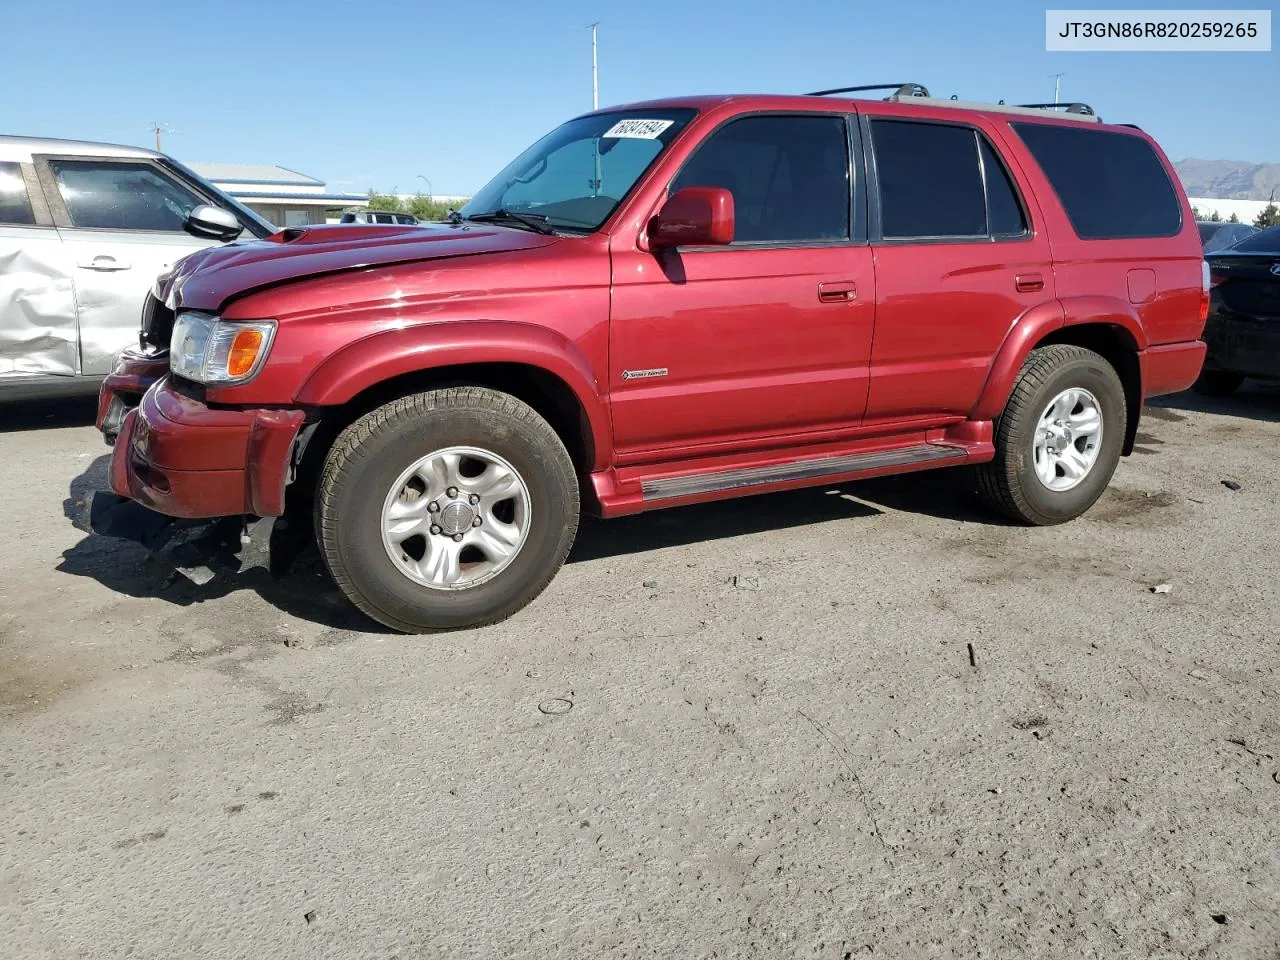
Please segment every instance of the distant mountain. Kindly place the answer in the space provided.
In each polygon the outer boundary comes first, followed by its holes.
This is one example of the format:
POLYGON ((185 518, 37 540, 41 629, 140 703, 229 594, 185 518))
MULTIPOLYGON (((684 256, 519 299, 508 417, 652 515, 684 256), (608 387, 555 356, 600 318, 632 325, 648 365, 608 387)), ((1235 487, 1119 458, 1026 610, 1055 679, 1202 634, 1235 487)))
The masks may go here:
POLYGON ((1280 200, 1280 163, 1253 163, 1238 161, 1189 158, 1176 162, 1174 166, 1188 195, 1193 197, 1227 199, 1267 200, 1274 194, 1280 200))

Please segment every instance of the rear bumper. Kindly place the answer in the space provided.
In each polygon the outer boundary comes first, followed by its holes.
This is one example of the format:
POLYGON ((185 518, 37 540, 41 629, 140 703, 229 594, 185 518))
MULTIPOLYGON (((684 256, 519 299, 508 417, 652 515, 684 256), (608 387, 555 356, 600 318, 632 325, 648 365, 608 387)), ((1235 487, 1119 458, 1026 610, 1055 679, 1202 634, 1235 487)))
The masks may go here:
POLYGON ((1223 309, 1211 314, 1204 336, 1209 348, 1205 365, 1207 369, 1268 378, 1280 377, 1280 319, 1248 316, 1223 309))
POLYGON ((1147 398, 1180 392, 1189 388, 1198 378, 1204 363, 1206 344, 1198 340, 1153 346, 1139 352, 1143 398, 1147 398))
MULTIPOLYGON (((242 515, 273 517, 283 514, 286 483, 289 479, 293 445, 305 417, 301 410, 217 410, 174 391, 166 379, 148 389, 138 407, 125 413, 114 449, 110 471, 111 490, 169 517, 208 518, 242 515)), ((111 405, 108 388, 104 385, 100 407, 111 405)))

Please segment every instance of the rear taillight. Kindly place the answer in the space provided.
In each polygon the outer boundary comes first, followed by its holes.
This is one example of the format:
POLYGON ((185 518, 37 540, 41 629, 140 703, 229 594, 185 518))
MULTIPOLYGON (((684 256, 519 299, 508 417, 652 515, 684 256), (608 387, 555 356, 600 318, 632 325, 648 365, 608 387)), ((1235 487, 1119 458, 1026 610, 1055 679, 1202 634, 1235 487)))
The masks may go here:
POLYGON ((1210 303, 1210 290, 1212 285, 1212 276, 1210 266, 1207 260, 1202 262, 1202 290, 1200 302, 1199 317, 1201 323, 1204 324, 1208 319, 1210 303))

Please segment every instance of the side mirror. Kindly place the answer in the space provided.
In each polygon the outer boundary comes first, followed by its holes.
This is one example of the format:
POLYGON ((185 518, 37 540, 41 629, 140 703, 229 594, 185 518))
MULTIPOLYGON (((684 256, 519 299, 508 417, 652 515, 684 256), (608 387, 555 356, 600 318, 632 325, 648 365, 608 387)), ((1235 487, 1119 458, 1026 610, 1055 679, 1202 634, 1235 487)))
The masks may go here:
POLYGON ((650 246, 654 249, 689 246, 727 245, 733 241, 735 226, 734 202, 732 193, 725 188, 693 186, 682 189, 669 198, 649 224, 648 231, 650 246))
POLYGON ((206 204, 201 204, 192 209, 187 217, 185 225, 188 231, 194 235, 224 241, 234 240, 244 230, 236 215, 222 208, 206 204))

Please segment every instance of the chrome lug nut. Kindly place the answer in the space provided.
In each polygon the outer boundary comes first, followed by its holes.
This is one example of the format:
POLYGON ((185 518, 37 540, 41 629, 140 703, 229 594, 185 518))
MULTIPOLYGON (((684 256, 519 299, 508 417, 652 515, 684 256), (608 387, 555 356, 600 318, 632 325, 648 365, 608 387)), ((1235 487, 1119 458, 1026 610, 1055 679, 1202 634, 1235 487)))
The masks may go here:
POLYGON ((463 539, 463 534, 459 533, 453 535, 452 539, 456 542, 461 542, 463 539))
POLYGON ((479 503, 481 498, 478 494, 472 493, 468 499, 470 504, 475 505, 479 503))
POLYGON ((472 526, 474 527, 478 527, 482 525, 482 520, 479 516, 473 519, 472 526))
POLYGON ((456 486, 452 486, 447 489, 447 495, 451 498, 456 498, 460 492, 456 486))
POLYGON ((434 501, 428 504, 427 509, 429 513, 434 513, 439 512, 440 509, 439 504, 434 501))
POLYGON ((434 524, 430 526, 430 533, 434 535, 438 535, 442 533, 442 528, 438 525, 434 524))

